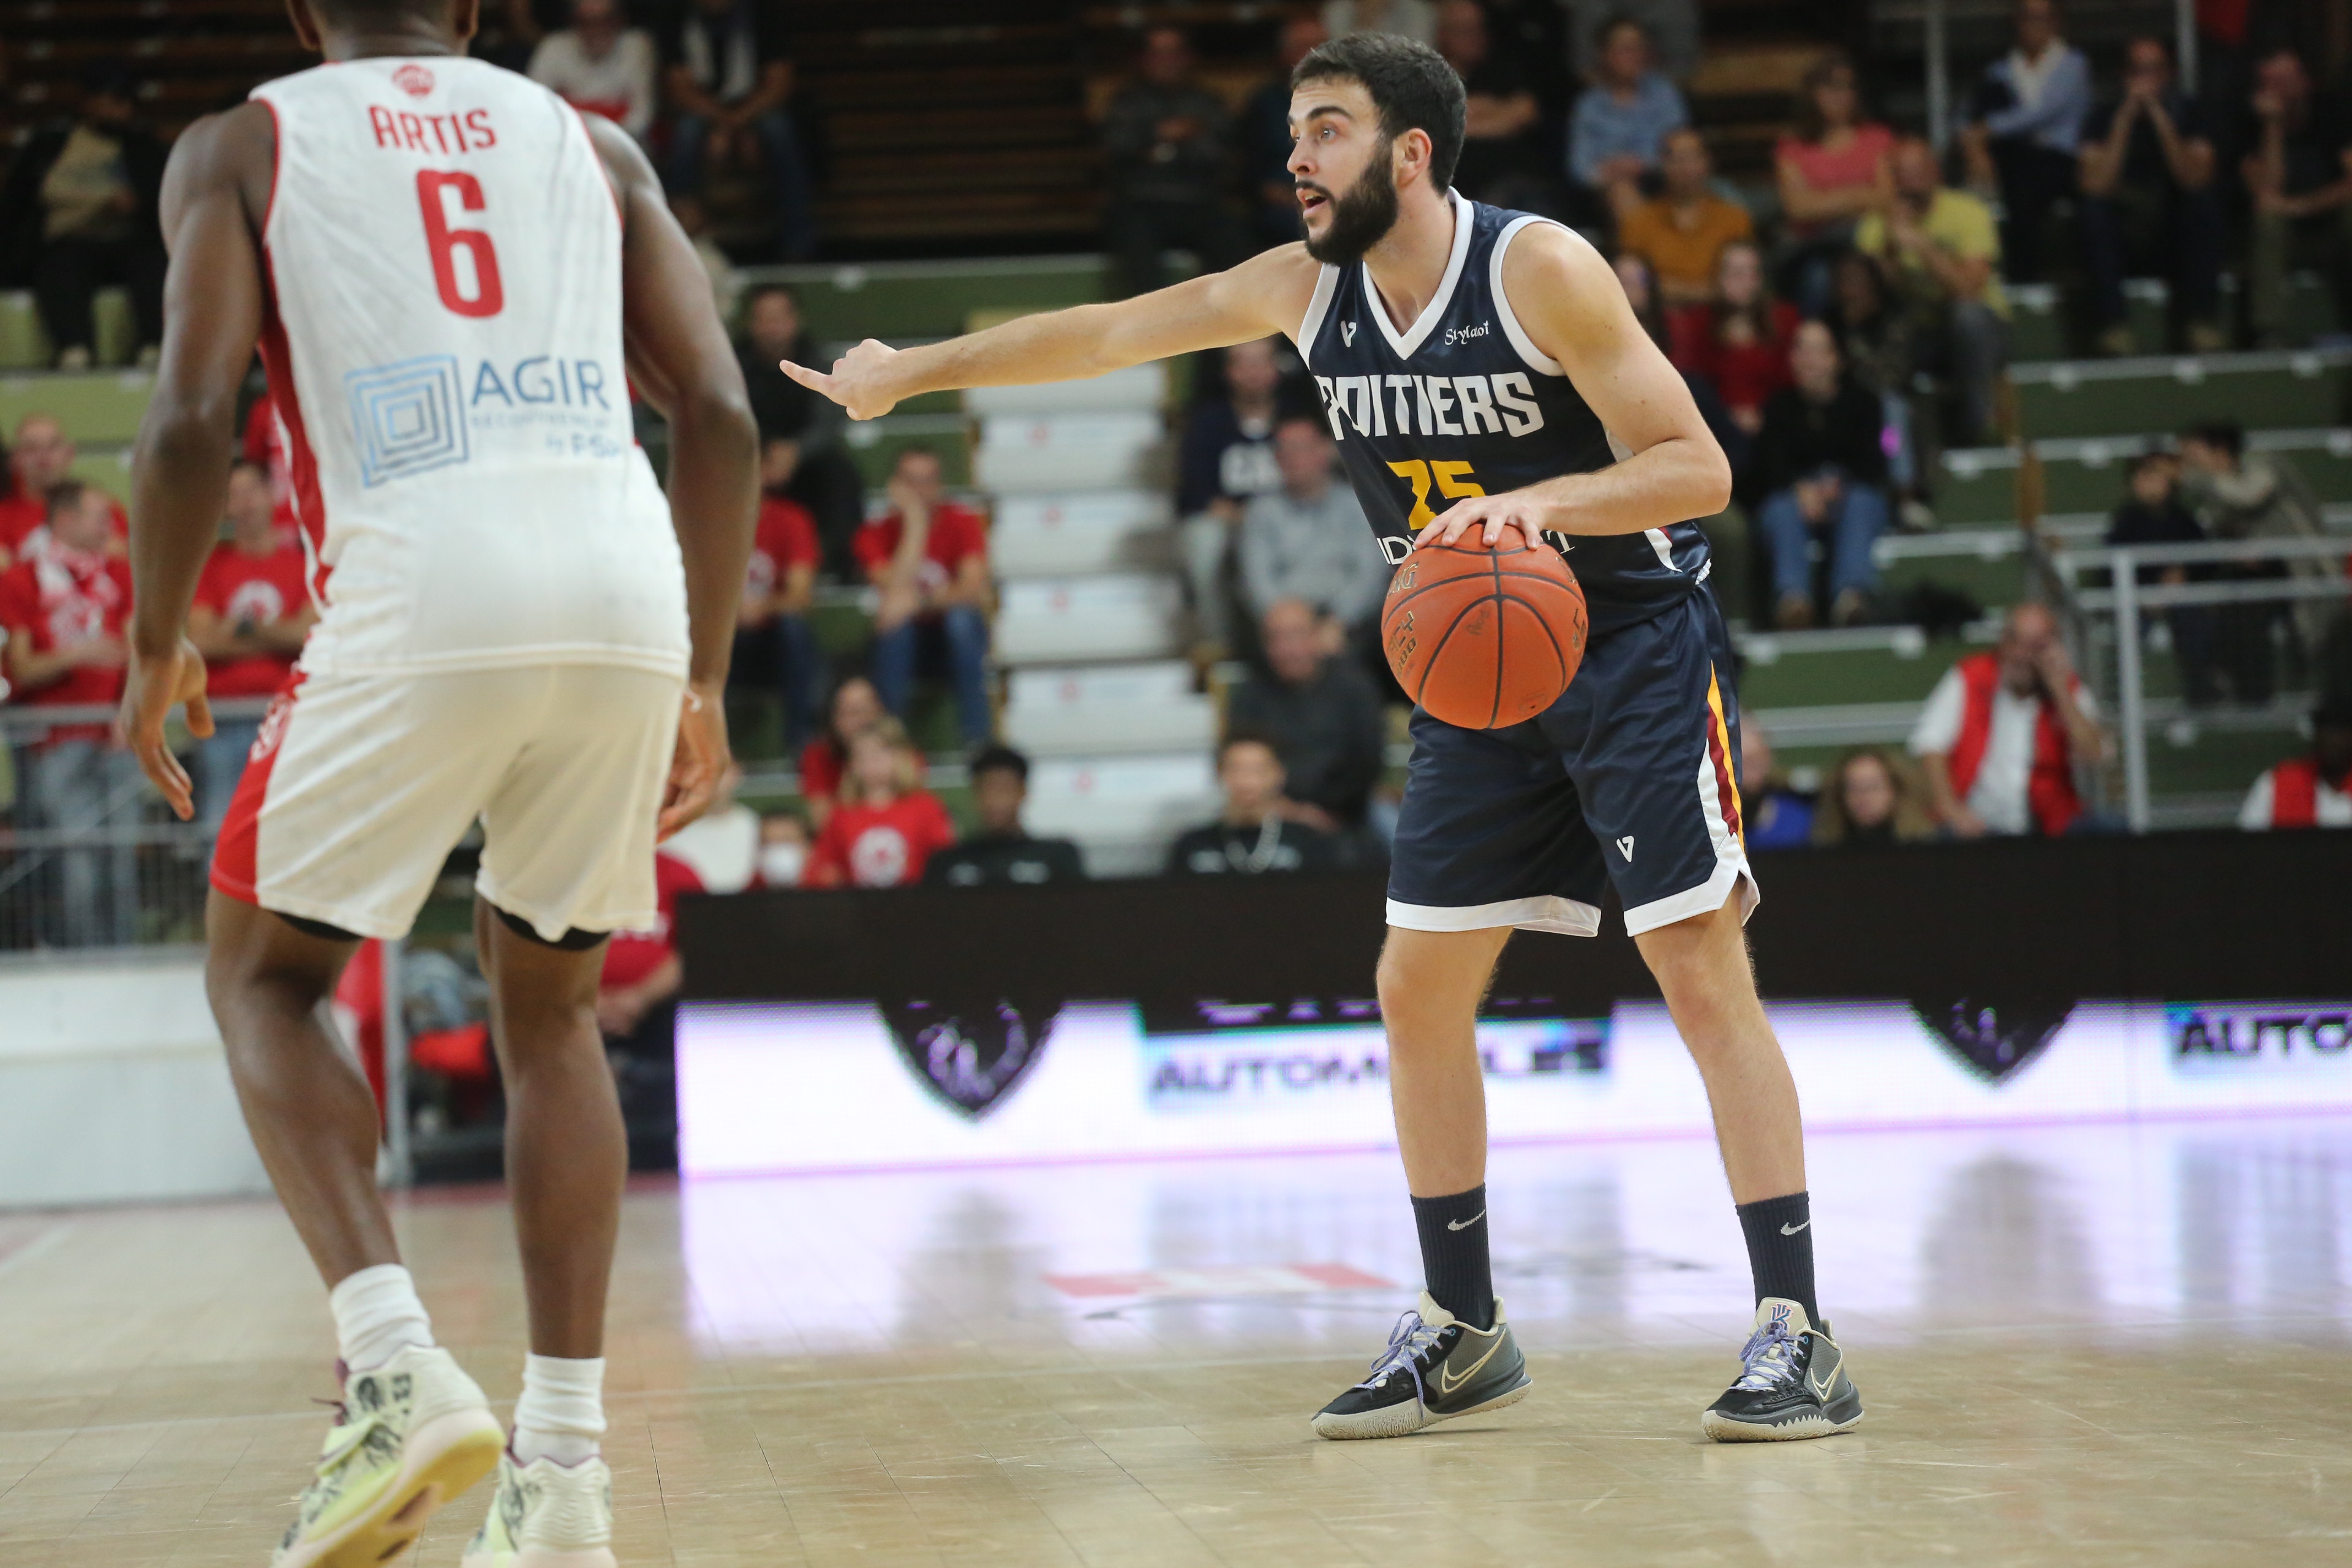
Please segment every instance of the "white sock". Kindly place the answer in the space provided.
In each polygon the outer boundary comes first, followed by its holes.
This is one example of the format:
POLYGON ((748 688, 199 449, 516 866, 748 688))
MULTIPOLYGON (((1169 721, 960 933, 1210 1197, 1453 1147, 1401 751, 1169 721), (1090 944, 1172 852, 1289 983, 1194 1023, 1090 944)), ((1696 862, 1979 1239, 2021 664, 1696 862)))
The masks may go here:
POLYGON ((430 1320, 417 1294, 410 1271, 399 1264, 368 1267, 347 1277, 331 1289, 330 1301, 337 1327, 341 1358, 351 1371, 365 1371, 382 1365, 404 1347, 434 1345, 430 1320))
POLYGON ((526 1359, 522 1392, 515 1409, 511 1447, 517 1464, 526 1465, 541 1457, 572 1467, 597 1455, 606 1425, 600 1396, 605 1363, 603 1358, 568 1359, 529 1354, 526 1359))

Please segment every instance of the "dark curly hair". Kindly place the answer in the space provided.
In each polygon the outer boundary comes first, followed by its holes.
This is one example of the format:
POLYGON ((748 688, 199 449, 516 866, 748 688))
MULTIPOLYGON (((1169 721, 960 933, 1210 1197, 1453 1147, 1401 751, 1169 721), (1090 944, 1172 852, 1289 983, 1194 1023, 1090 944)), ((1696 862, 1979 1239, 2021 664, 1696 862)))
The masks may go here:
POLYGON ((1391 141, 1412 128, 1423 131, 1432 141, 1431 176, 1434 188, 1442 192, 1450 185, 1464 143, 1467 98, 1462 81, 1442 56, 1426 45, 1393 35, 1366 33, 1329 40, 1308 53, 1291 74, 1292 91, 1311 81, 1352 80, 1363 86, 1380 113, 1381 135, 1391 141))

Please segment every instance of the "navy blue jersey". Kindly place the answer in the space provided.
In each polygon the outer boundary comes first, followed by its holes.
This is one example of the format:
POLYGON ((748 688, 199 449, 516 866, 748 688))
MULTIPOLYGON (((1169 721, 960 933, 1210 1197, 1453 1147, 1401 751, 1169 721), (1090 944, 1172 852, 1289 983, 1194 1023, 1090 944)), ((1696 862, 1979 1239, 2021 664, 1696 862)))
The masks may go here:
MULTIPOLYGON (((1363 266, 1325 267, 1299 331, 1299 347, 1318 384, 1346 471, 1389 561, 1401 563, 1415 532, 1461 497, 1507 492, 1558 475, 1595 470, 1615 460, 1609 434, 1558 364, 1528 340, 1505 298, 1501 279, 1504 250, 1521 227, 1548 220, 1452 197, 1457 224, 1447 271, 1433 300, 1407 332, 1396 331, 1363 266)), ((1653 617, 1691 594, 1709 570, 1706 541, 1697 526, 1687 521, 1633 534, 1600 537, 1546 534, 1569 560, 1587 598, 1591 633, 1596 636, 1653 617)))

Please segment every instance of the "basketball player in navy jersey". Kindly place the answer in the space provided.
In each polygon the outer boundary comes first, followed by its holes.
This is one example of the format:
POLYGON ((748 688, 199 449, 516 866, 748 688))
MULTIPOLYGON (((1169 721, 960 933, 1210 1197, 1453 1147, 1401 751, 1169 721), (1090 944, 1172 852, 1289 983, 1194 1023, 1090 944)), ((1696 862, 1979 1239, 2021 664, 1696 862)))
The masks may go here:
POLYGON ((1705 536, 1689 520, 1717 513, 1729 496, 1729 468, 1680 381, 1636 321, 1608 262, 1561 226, 1463 201, 1447 184, 1464 141, 1465 89, 1435 52, 1397 37, 1365 34, 1318 47, 1292 76, 1293 172, 1307 238, 1218 273, 1129 300, 1029 317, 977 334, 903 352, 863 342, 826 374, 787 363, 785 371, 866 419, 929 390, 1081 378, 1169 355, 1288 333, 1315 376, 1350 479, 1391 563, 1423 540, 1547 543, 1566 552, 1588 598, 1591 634, 1580 674, 1553 709, 1516 728, 1481 732, 1413 715, 1414 751, 1394 847, 1379 994, 1390 1043, 1393 1108, 1423 1254, 1426 1289, 1364 1381, 1340 1394, 1313 1421, 1327 1438, 1391 1436, 1523 1398, 1530 1380, 1491 1285, 1485 1185, 1485 1105, 1474 1023, 1497 958, 1514 929, 1594 935, 1605 883, 1614 881, 1633 934, 1704 1078, 1755 1276, 1758 1308, 1738 1377, 1702 1416, 1702 1430, 1722 1441, 1811 1437, 1851 1428, 1862 1405, 1816 1306, 1800 1111, 1792 1079, 1758 998, 1741 928, 1758 896, 1741 841, 1737 694, 1705 536))

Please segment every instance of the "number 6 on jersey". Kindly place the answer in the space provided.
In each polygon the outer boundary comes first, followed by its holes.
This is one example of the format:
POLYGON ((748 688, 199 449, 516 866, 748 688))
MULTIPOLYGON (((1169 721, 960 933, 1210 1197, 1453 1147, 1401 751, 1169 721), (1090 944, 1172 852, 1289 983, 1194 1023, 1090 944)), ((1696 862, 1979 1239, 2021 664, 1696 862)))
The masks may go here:
POLYGON ((467 173, 420 170, 416 175, 416 186, 439 299, 449 310, 470 319, 496 316, 505 304, 496 252, 490 237, 485 230, 451 227, 447 196, 454 193, 459 212, 479 213, 486 205, 480 182, 467 173), (462 250, 469 263, 473 290, 470 298, 463 291, 456 257, 462 250))

